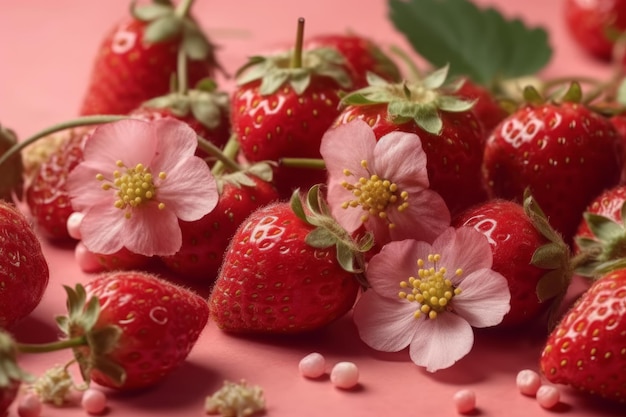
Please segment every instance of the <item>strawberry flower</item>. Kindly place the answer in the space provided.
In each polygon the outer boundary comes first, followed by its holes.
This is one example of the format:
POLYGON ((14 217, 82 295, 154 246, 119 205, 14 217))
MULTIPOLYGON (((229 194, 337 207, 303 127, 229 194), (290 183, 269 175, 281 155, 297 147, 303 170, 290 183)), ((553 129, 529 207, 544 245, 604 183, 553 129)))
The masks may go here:
POLYGON ((500 274, 492 270, 492 254, 490 246, 485 236, 472 228, 466 227, 455 229, 450 227, 431 244, 415 240, 393 241, 384 246, 380 252, 373 256, 366 270, 366 275, 371 288, 362 295, 355 306, 353 318, 361 338, 367 345, 379 351, 396 352, 410 346, 409 350, 412 361, 432 372, 449 367, 468 353, 472 348, 474 339, 472 327, 480 328, 494 326, 500 323, 510 307, 510 294, 506 279, 500 274))
POLYGON ((429 189, 429 181, 426 166, 426 155, 418 136, 411 133, 393 132, 383 136, 377 141, 374 132, 366 122, 357 119, 347 124, 338 126, 328 131, 323 137, 320 150, 328 172, 328 201, 332 214, 349 233, 353 233, 363 225, 365 229, 372 232, 377 243, 381 245, 393 240, 416 239, 430 242, 450 225, 450 213, 442 197, 436 192, 429 189))
POLYGON ((148 256, 174 254, 182 246, 182 236, 178 220, 194 221, 209 213, 216 205, 219 199, 215 180, 205 162, 194 155, 197 144, 197 137, 194 131, 186 124, 173 119, 165 119, 148 122, 140 120, 130 119, 99 126, 85 144, 83 161, 69 173, 67 186, 73 208, 84 215, 79 227, 83 243, 91 252, 105 254, 115 253, 124 247, 135 253, 148 256))

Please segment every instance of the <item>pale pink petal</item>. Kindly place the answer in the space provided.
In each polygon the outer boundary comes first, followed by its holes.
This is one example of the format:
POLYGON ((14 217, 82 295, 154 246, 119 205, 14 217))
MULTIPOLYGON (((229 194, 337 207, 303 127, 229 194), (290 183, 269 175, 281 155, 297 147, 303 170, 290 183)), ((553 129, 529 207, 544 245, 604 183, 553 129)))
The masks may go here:
POLYGON ((469 322, 471 326, 480 328, 494 326, 500 323, 505 315, 510 310, 510 293, 506 279, 500 274, 490 269, 481 269, 470 274, 463 279, 459 286, 461 293, 455 296, 452 300, 452 305, 454 312, 469 322))
POLYGON ((493 257, 491 248, 486 237, 481 233, 470 227, 461 227, 455 230, 451 228, 442 234, 433 244, 433 248, 441 254, 442 260, 442 266, 444 266, 450 271, 454 271, 459 268, 463 270, 463 275, 459 277, 451 275, 450 279, 456 285, 460 279, 474 271, 485 268, 490 269, 492 265, 492 261, 493 257))
POLYGON ((347 168, 355 173, 363 171, 360 164, 362 160, 366 160, 371 163, 374 148, 376 144, 376 140, 375 135, 371 127, 365 122, 359 119, 357 119, 351 122, 329 129, 324 135, 321 142, 320 151, 330 176, 340 178, 344 178, 343 170, 347 168))
POLYGON ((159 210, 156 204, 147 204, 142 206, 139 214, 134 211, 130 219, 125 219, 127 223, 124 229, 124 246, 131 252, 147 256, 165 256, 172 255, 178 251, 182 244, 182 235, 176 215, 170 210, 159 210))
POLYGON ((167 208, 173 211, 178 218, 185 221, 193 221, 199 219, 213 210, 217 204, 219 199, 216 181, 205 161, 197 157, 187 158, 186 164, 174 167, 165 180, 158 182, 157 200, 164 203, 167 208))
POLYGON ((450 214, 446 204, 442 197, 437 192, 427 189, 425 189, 417 193, 410 195, 409 206, 402 212, 392 208, 387 210, 389 221, 397 225, 389 231, 391 240, 414 239, 432 242, 450 226, 450 214))
POLYGON ((474 337, 472 329, 468 322, 461 317, 451 313, 441 313, 433 320, 427 319, 419 320, 422 324, 415 333, 410 345, 410 356, 413 362, 419 366, 425 367, 431 373, 451 366, 470 352, 474 341, 474 337))
POLYGON ((429 184, 428 174, 426 168, 426 155, 422 148, 421 141, 417 135, 411 133, 401 132, 392 132, 380 138, 374 150, 374 161, 372 164, 372 170, 382 178, 388 179, 397 184, 401 190, 405 190, 409 186, 421 188, 428 188, 429 184))
POLYGON ((84 244, 91 252, 105 254, 110 254, 119 251, 124 245, 124 229, 126 220, 123 215, 123 211, 115 207, 111 204, 99 204, 91 206, 84 211, 85 215, 80 225, 80 233, 84 244))
POLYGON ((87 164, 83 163, 78 165, 69 173, 66 185, 73 209, 76 211, 85 211, 95 204, 104 204, 105 201, 109 201, 112 207, 115 199, 113 190, 102 190, 102 182, 97 180, 96 176, 100 171, 95 170, 87 164))
POLYGON ((353 194, 340 184, 340 182, 330 178, 328 183, 327 198, 327 202, 331 210, 331 214, 336 220, 348 233, 352 233, 358 229, 363 223, 360 217, 363 215, 363 211, 361 207, 353 207, 343 208, 342 203, 353 199, 354 198, 353 194))
POLYGON ((418 269, 417 264, 418 257, 425 258, 430 251, 430 245, 425 242, 413 240, 404 240, 402 241, 393 241, 383 246, 379 252, 373 256, 366 268, 366 277, 373 290, 383 297, 393 300, 400 300, 398 294, 401 289, 400 282, 408 280, 411 276, 415 277, 418 269))
POLYGON ((86 141, 84 151, 84 159, 92 164, 96 169, 103 170, 107 168, 110 172, 101 172, 105 175, 111 174, 115 168, 115 162, 121 160, 127 167, 133 167, 138 163, 149 164, 153 157, 157 144, 150 122, 136 119, 127 119, 98 126, 91 137, 86 141))
POLYGON ((172 118, 165 118, 163 119, 155 120, 151 125, 154 134, 157 139, 157 151, 150 163, 152 170, 155 175, 162 171, 166 172, 168 175, 177 167, 186 164, 188 159, 194 155, 197 147, 197 135, 193 129, 187 124, 172 118))
POLYGON ((400 299, 394 300, 385 298, 380 296, 372 290, 367 290, 359 299, 355 306, 353 318, 361 339, 369 346, 379 351, 390 352, 397 352, 407 347, 413 338, 417 321, 413 315, 414 307, 408 302, 400 299))

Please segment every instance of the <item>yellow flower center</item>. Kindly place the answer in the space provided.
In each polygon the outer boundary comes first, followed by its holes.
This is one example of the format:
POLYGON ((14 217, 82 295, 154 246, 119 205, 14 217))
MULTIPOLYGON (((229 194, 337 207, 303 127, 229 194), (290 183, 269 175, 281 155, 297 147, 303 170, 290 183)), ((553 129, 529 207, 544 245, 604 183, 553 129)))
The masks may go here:
MULTIPOLYGON (((130 168, 125 166, 122 161, 117 161, 116 166, 123 170, 115 170, 113 173, 113 180, 109 180, 102 174, 96 174, 96 180, 105 182, 101 186, 105 190, 114 189, 117 198, 114 204, 118 209, 126 210, 125 217, 130 219, 131 215, 131 209, 156 198, 157 188, 154 182, 154 177, 149 168, 140 163, 135 166, 130 168)), ((157 177, 161 180, 166 180, 166 173, 160 172, 157 177)), ((166 205, 162 202, 158 202, 158 209, 164 209, 166 205)))
MULTIPOLYGON (((438 314, 449 308, 449 304, 453 297, 461 293, 461 288, 455 288, 450 280, 446 278, 447 270, 445 267, 437 267, 442 257, 438 254, 429 254, 426 261, 432 266, 426 267, 426 262, 422 259, 418 259, 417 263, 418 269, 417 278, 412 276, 405 281, 400 282, 401 289, 398 294, 399 298, 412 302, 416 302, 419 306, 413 315, 417 319, 424 315, 431 319, 435 319, 438 314)), ((458 276, 462 275, 462 271, 459 267, 454 273, 458 276)))
MULTIPOLYGON (((354 195, 355 199, 343 202, 341 206, 345 209, 350 207, 354 208, 360 206, 365 212, 361 218, 361 221, 366 222, 371 215, 387 221, 390 229, 396 226, 393 222, 389 221, 387 211, 391 206, 400 212, 404 211, 408 206, 408 192, 399 190, 397 184, 382 178, 375 174, 370 174, 369 178, 361 177, 353 184, 343 181, 341 185, 348 190, 354 195)), ((353 176, 352 172, 348 169, 344 169, 343 174, 348 177, 353 176)), ((360 165, 369 172, 367 161, 363 160, 360 165)))

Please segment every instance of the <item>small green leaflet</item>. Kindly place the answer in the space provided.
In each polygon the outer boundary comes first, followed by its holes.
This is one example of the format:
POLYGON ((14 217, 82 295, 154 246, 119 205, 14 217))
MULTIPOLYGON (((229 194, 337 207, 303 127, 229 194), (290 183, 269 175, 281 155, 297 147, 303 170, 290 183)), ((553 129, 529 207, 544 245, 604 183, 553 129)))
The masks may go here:
POLYGON ((389 18, 397 30, 404 35, 414 50, 435 68, 450 64, 450 76, 466 75, 476 82, 488 87, 501 80, 536 74, 549 62, 552 52, 546 30, 539 27, 531 28, 519 19, 505 19, 495 8, 479 8, 468 0, 389 0, 389 18))

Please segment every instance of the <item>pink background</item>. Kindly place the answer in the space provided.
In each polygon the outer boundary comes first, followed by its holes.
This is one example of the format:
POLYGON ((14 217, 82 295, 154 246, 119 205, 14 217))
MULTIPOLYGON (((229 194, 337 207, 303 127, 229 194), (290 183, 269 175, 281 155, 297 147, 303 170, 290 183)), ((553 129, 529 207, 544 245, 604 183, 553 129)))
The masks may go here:
MULTIPOLYGON (((523 368, 536 368, 542 341, 541 332, 531 332, 527 335, 479 332, 473 352, 450 369, 430 375, 409 362, 407 352, 383 355, 370 350, 360 342, 350 320, 346 318, 322 332, 307 337, 268 339, 234 337, 223 333, 210 323, 186 363, 157 388, 133 394, 110 393, 110 416, 202 415, 205 396, 217 390, 225 379, 236 381, 242 378, 265 389, 269 417, 346 416, 455 416, 456 412, 451 397, 459 388, 470 388, 476 391, 479 409, 474 415, 521 417, 554 415, 554 411, 544 411, 534 399, 520 395, 515 387, 515 374, 523 368), (298 376, 298 360, 313 350, 326 355, 329 365, 342 360, 355 361, 361 370, 361 385, 354 391, 335 390, 328 380, 312 381, 298 376)), ((0 122, 12 128, 23 138, 53 124, 76 117, 96 49, 104 32, 127 11, 129 0, 86 1, 82 0, 19 0, 0 4, 0 122)), ((305 1, 283 0, 197 0, 194 8, 196 16, 216 43, 220 44, 219 57, 226 68, 232 72, 244 63, 246 58, 279 44, 291 42, 298 17, 306 17, 308 34, 351 30, 368 36, 385 46, 397 45, 408 51, 408 45, 387 19, 387 2, 383 0, 327 0, 305 1)), ((549 29, 555 53, 543 76, 608 76, 611 70, 605 65, 591 61, 571 42, 562 23, 562 0, 475 0, 479 5, 495 5, 508 17, 522 17, 529 25, 543 25, 549 29)), ((61 284, 71 285, 90 279, 74 265, 72 248, 51 246, 43 243, 51 270, 51 282, 42 304, 23 324, 17 335, 24 341, 50 341, 57 335, 52 317, 64 312, 61 284)), ((569 416, 623 416, 614 408, 564 389, 557 413, 569 416)), ((23 366, 34 374, 69 360, 69 352, 23 357, 23 366)), ((86 415, 78 406, 61 408, 45 407, 45 417, 86 415)), ((9 416, 18 415, 13 407, 9 416)), ((221 86, 231 88, 226 80, 221 86)))

